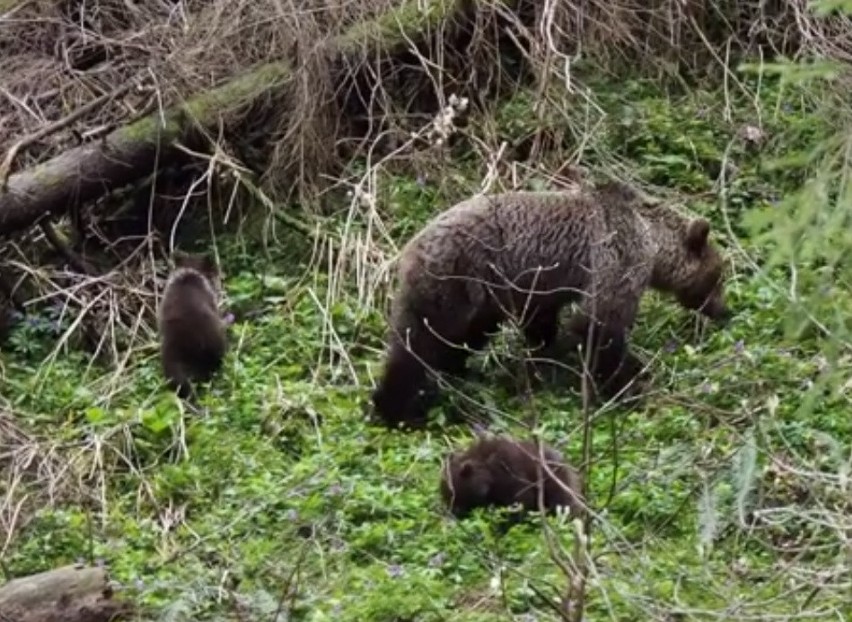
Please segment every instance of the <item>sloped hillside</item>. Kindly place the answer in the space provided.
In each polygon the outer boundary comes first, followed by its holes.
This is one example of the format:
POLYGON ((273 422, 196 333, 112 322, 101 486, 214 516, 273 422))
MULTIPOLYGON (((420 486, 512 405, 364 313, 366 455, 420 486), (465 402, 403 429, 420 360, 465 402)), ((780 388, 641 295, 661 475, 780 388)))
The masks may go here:
POLYGON ((7 580, 71 564, 108 567, 117 597, 133 605, 137 620, 487 621, 508 620, 816 620, 849 618, 852 428, 849 413, 848 163, 848 17, 786 1, 772 10, 742 3, 725 11, 709 3, 658 2, 642 11, 629 3, 406 3, 0 2, 0 144, 10 185, 0 192, 0 224, 21 176, 36 180, 70 149, 97 149, 142 119, 157 139, 153 158, 135 161, 131 177, 77 200, 72 182, 54 213, 0 234, 0 436, 2 568, 7 580), (553 360, 533 379, 520 334, 510 326, 470 362, 467 376, 452 381, 423 431, 390 431, 368 420, 370 394, 382 370, 394 261, 401 246, 434 215, 470 195, 519 188, 558 189, 605 178, 624 179, 665 202, 711 221, 713 240, 725 251, 730 324, 715 328, 656 293, 646 295, 630 342, 650 373, 644 398, 605 404, 584 399, 575 359, 553 360), (588 516, 538 516, 508 527, 493 510, 455 521, 441 505, 437 489, 442 459, 483 431, 541 438, 560 449, 587 477, 588 516), (173 250, 214 250, 222 265, 230 348, 222 369, 193 408, 165 388, 159 366, 155 315, 173 250), (240 79, 253 85, 237 99, 205 107, 201 125, 193 103, 240 79), (270 66, 287 66, 286 80, 246 81, 270 66), (182 130, 171 134, 156 123, 172 113, 182 130))

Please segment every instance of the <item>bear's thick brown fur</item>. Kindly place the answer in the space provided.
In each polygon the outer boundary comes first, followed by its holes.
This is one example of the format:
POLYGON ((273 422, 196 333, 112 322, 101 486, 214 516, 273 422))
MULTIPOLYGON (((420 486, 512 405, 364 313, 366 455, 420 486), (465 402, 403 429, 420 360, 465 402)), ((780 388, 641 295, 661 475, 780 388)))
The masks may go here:
POLYGON ((720 320, 728 315, 723 293, 723 259, 708 239, 710 224, 704 219, 688 219, 667 207, 652 205, 623 183, 612 183, 565 192, 513 192, 467 199, 437 216, 405 245, 398 264, 398 288, 393 301, 389 350, 384 374, 372 396, 375 412, 387 425, 423 423, 430 400, 421 394, 429 387, 426 369, 460 375, 470 352, 484 347, 490 336, 508 317, 517 320, 530 346, 550 346, 557 336, 559 311, 567 302, 579 301, 581 314, 571 322, 574 332, 595 326, 596 380, 617 392, 631 380, 636 369, 625 345, 643 293, 648 287, 674 295, 681 305, 720 320))
POLYGON ((191 381, 207 381, 219 370, 227 348, 226 330, 217 305, 220 275, 215 259, 207 255, 193 255, 175 253, 175 269, 170 276, 165 287, 159 313, 158 322, 161 345, 161 362, 164 375, 171 389, 176 391, 181 398, 188 398, 192 393, 191 381))
POLYGON ((443 502, 455 516, 462 518, 478 507, 507 507, 518 503, 527 511, 539 510, 539 484, 543 482, 543 506, 546 511, 553 511, 559 506, 566 507, 575 517, 583 506, 581 480, 578 473, 564 462, 562 457, 556 450, 533 441, 520 441, 505 437, 478 438, 466 451, 453 453, 444 462, 440 484, 440 492, 443 502))

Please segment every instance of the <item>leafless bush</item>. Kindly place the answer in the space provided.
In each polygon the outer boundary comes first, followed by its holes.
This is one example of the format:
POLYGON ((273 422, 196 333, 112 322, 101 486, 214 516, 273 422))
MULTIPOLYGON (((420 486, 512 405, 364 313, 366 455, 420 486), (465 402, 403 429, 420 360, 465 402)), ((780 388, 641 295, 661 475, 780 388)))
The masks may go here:
MULTIPOLYGON (((209 218, 214 203, 226 202, 218 214, 232 213, 235 200, 265 204, 267 216, 294 195, 308 211, 328 189, 353 189, 346 223, 361 222, 371 234, 356 240, 348 225, 334 251, 336 266, 332 290, 354 273, 365 304, 387 275, 383 268, 395 252, 376 207, 375 173, 385 166, 414 166, 441 176, 449 148, 431 139, 428 129, 447 107, 451 95, 470 99, 468 115, 485 122, 456 134, 482 160, 484 190, 517 184, 539 164, 554 172, 577 164, 601 114, 592 96, 577 79, 577 62, 593 63, 605 70, 619 71, 626 64, 660 75, 727 69, 736 55, 769 56, 779 53, 848 57, 852 32, 846 17, 817 18, 803 0, 774 3, 738 3, 736 10, 722 13, 715 3, 672 0, 603 2, 520 2, 513 8, 483 0, 434 20, 415 36, 383 17, 392 8, 403 16, 428 6, 417 0, 404 5, 388 0, 302 2, 277 0, 227 2, 192 0, 127 3, 116 0, 36 2, 23 0, 6 3, 0 27, 0 142, 7 150, 16 140, 55 123, 55 128, 31 143, 12 160, 12 171, 46 160, 72 145, 97 139, 118 125, 165 108, 263 63, 281 61, 291 64, 294 78, 287 95, 262 102, 236 127, 222 127, 209 154, 188 153, 178 176, 155 175, 155 187, 105 199, 72 214, 72 220, 85 220, 84 235, 72 235, 68 245, 81 256, 93 252, 87 238, 100 239, 119 263, 155 230, 171 240, 177 222, 209 218), (489 110, 504 96, 523 86, 535 88, 541 128, 523 145, 502 145, 488 129, 489 110), (341 177, 352 157, 367 161, 368 173, 359 178, 341 177), (131 244, 112 249, 115 240, 130 240, 131 244)), ((70 256, 36 230, 0 250, 0 258, 43 266, 46 253, 70 256)), ((113 334, 115 326, 98 323, 92 334, 113 334)), ((157 243, 148 239, 149 260, 138 265, 153 265, 157 243)), ((7 262, 4 271, 19 281, 26 271, 13 270, 7 262)))
MULTIPOLYGON (((188 153, 174 173, 152 170, 153 180, 74 211, 68 217, 86 220, 83 239, 62 240, 66 223, 43 223, 0 247, 0 309, 17 290, 31 306, 54 304, 74 318, 71 329, 57 337, 57 351, 77 338, 108 361, 115 372, 101 386, 106 394, 116 388, 132 354, 152 342, 160 261, 180 221, 199 221, 206 236, 208 221, 224 222, 244 198, 260 205, 270 222, 282 217, 314 239, 318 269, 330 271, 328 290, 316 304, 328 308, 354 286, 360 306, 370 309, 380 304, 396 250, 381 202, 380 173, 398 167, 450 183, 452 147, 457 141, 478 159, 482 181, 476 192, 518 187, 534 175, 562 187, 584 175, 578 167, 604 116, 593 95, 578 78, 577 64, 592 64, 601 71, 641 70, 653 76, 681 79, 704 74, 724 74, 736 84, 732 69, 738 57, 826 57, 848 63, 852 52, 852 24, 846 16, 817 17, 804 0, 727 3, 735 7, 723 13, 717 2, 670 0, 521 1, 513 8, 483 0, 433 22, 427 30, 392 47, 381 44, 400 29, 386 23, 343 54, 336 43, 400 3, 393 0, 162 0, 130 3, 119 0, 11 0, 0 11, 0 155, 18 140, 97 102, 89 111, 31 144, 13 160, 14 171, 33 166, 78 143, 96 140, 118 125, 154 113, 266 62, 290 62, 294 74, 288 95, 263 102, 236 127, 223 127, 206 153, 188 153), (537 128, 518 145, 501 141, 489 113, 500 99, 522 87, 533 89, 537 128), (348 195, 333 231, 299 221, 280 206, 298 196, 307 212, 337 189, 348 195), (356 175, 346 166, 357 157, 367 167, 356 175)), ((729 522, 748 545, 759 544, 780 557, 771 581, 802 595, 801 611, 814 612, 848 590, 848 482, 799 456, 790 460, 773 455, 759 481, 765 496, 746 518, 733 512, 729 522), (816 547, 796 539, 804 524, 817 528, 818 547, 837 558, 836 570, 806 558, 816 547)), ((18 531, 29 509, 46 497, 29 497, 30 485, 41 494, 72 488, 68 451, 61 454, 27 435, 11 416, 0 415, 0 470, 10 478, 7 496, 0 500, 0 521, 7 535, 18 531)), ((784 604, 744 597, 727 611, 673 611, 675 604, 647 600, 644 551, 614 532, 603 516, 595 529, 614 551, 623 575, 636 577, 635 592, 626 594, 649 619, 672 619, 672 615, 753 618, 784 604)), ((97 475, 81 489, 88 495, 107 479, 97 440, 80 452, 97 475)), ((329 321, 326 349, 348 364, 345 350, 329 321)), ((583 561, 590 583, 607 569, 592 557, 583 561)), ((625 178, 630 173, 608 153, 597 158, 625 178)), ((721 597, 729 596, 723 577, 713 587, 721 597)), ((111 431, 115 446, 126 429, 111 431)), ((714 508, 706 522, 716 522, 721 511, 714 508)), ((750 572, 748 568, 731 567, 731 574, 750 572)), ((409 0, 416 9, 427 0, 409 0)))
POLYGON ((64 451, 54 443, 32 437, 16 420, 16 413, 4 409, 0 413, 0 472, 5 480, 2 487, 3 493, 0 497, 0 532, 5 537, 0 547, 0 557, 4 554, 15 535, 24 527, 38 509, 75 498, 82 500, 92 492, 83 485, 67 461, 64 451))

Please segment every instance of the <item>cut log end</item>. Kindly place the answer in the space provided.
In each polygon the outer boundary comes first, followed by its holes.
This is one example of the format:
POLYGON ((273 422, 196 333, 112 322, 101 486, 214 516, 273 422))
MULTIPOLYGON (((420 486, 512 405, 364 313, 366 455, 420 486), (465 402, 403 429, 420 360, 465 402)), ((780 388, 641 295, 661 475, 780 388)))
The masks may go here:
POLYGON ((102 568, 72 565, 26 577, 15 579, 0 587, 0 620, 13 620, 20 622, 115 622, 126 619, 132 609, 130 604, 114 598, 106 570, 102 568))

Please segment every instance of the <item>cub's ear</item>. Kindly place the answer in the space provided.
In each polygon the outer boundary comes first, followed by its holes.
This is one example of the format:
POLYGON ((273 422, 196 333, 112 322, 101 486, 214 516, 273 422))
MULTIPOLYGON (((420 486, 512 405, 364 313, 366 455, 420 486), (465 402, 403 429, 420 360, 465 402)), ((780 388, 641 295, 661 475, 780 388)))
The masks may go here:
POLYGON ((691 221, 687 228, 685 242, 688 249, 694 252, 700 252, 707 244, 710 228, 710 224, 705 218, 698 218, 691 221))
POLYGON ((209 253, 207 253, 200 256, 200 263, 201 269, 205 272, 209 274, 214 274, 218 272, 218 265, 214 256, 209 253))
POLYGON ((183 251, 178 250, 174 250, 171 256, 171 260, 174 267, 181 267, 187 264, 190 259, 190 255, 183 251))
POLYGON ((480 440, 484 440, 490 437, 490 433, 489 433, 488 429, 483 426, 474 423, 473 430, 473 434, 476 439, 480 440))
POLYGON ((465 479, 470 478, 473 474, 474 470, 474 466, 471 460, 467 460, 461 464, 458 472, 460 478, 465 479))

